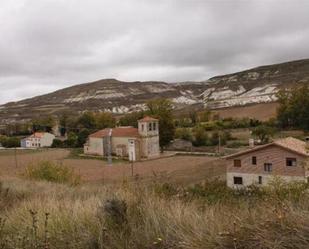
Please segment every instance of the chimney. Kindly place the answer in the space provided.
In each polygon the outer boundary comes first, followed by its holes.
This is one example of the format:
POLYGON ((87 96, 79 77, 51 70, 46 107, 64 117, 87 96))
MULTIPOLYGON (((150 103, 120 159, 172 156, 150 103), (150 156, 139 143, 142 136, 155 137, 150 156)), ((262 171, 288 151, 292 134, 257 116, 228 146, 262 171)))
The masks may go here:
POLYGON ((254 139, 253 138, 249 138, 249 146, 250 148, 254 148, 255 144, 254 146, 254 139))

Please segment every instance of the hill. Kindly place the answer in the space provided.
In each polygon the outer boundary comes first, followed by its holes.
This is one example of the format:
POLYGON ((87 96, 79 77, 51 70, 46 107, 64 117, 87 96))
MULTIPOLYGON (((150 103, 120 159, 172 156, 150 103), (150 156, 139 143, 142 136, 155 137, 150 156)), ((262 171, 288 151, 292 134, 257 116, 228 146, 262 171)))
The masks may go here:
POLYGON ((170 98, 174 103, 175 109, 179 110, 184 109, 208 107, 212 109, 217 109, 251 105, 262 103, 276 102, 276 94, 280 88, 292 88, 299 84, 309 84, 309 59, 305 59, 278 64, 263 66, 244 71, 231 74, 213 77, 208 80, 200 82, 191 82, 171 83, 151 81, 143 82, 125 82, 114 79, 105 79, 85 84, 81 84, 66 88, 47 94, 16 102, 11 102, 4 105, 0 106, 0 122, 1 124, 28 120, 38 116, 47 115, 57 115, 65 111, 68 111, 73 114, 87 110, 94 111, 107 111, 117 114, 121 114, 143 109, 147 100, 158 98, 170 98))

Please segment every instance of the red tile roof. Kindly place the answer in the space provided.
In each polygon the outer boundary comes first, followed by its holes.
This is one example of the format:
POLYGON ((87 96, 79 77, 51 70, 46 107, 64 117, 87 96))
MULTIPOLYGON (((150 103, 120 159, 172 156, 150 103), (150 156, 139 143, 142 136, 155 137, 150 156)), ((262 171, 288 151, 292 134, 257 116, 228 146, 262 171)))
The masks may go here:
POLYGON ((29 137, 30 138, 42 138, 44 136, 45 132, 36 132, 29 137))
POLYGON ((115 137, 139 137, 138 129, 133 127, 119 127, 115 128, 107 128, 96 132, 90 135, 89 137, 102 138, 109 135, 110 130, 112 130, 112 136, 115 137))
POLYGON ((145 116, 145 117, 137 121, 142 122, 157 121, 159 120, 154 118, 153 118, 149 116, 145 116))

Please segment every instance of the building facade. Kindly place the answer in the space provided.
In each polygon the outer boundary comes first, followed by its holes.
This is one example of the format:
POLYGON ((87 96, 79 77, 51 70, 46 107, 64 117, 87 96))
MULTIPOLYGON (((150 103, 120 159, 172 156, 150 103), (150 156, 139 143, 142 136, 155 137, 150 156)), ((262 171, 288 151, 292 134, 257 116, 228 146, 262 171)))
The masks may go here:
POLYGON ((93 155, 107 156, 110 154, 115 155, 119 157, 126 157, 132 160, 139 160, 143 158, 151 158, 160 156, 159 137, 159 124, 158 120, 150 117, 145 117, 138 121, 138 128, 130 127, 125 127, 107 128, 99 131, 90 135, 84 147, 84 154, 93 155))
POLYGON ((290 137, 287 138, 278 140, 269 144, 255 147, 249 150, 237 153, 226 157, 227 161, 227 186, 233 188, 238 188, 254 184, 261 185, 267 185, 275 176, 287 181, 307 181, 309 175, 308 164, 309 155, 306 142, 290 137))
POLYGON ((32 135, 21 140, 21 147, 26 148, 34 148, 49 147, 51 146, 55 137, 53 134, 46 132, 36 132, 32 134, 32 135))

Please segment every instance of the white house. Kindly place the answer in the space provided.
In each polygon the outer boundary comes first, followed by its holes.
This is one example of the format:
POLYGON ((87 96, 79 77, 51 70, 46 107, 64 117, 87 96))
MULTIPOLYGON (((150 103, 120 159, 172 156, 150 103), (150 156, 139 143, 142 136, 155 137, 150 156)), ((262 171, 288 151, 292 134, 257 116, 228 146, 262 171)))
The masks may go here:
POLYGON ((159 138, 159 121, 151 117, 145 117, 138 121, 138 128, 130 127, 124 127, 108 128, 97 132, 90 135, 87 142, 84 146, 84 154, 106 156, 110 153, 120 157, 127 157, 131 160, 138 160, 142 158, 148 158, 157 157, 160 155, 159 138))
POLYGON ((50 147, 52 144, 55 137, 53 134, 46 132, 36 132, 30 136, 25 138, 21 140, 21 147, 26 148, 35 148, 46 147, 50 147))

